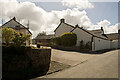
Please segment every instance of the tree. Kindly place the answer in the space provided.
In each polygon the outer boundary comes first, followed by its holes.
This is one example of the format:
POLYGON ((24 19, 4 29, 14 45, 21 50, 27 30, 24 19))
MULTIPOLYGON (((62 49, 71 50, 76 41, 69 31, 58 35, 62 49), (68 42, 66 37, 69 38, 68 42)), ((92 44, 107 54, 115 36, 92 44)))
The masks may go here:
POLYGON ((31 35, 25 35, 24 33, 20 32, 15 32, 14 35, 15 36, 12 41, 13 41, 15 46, 19 46, 23 45, 26 40, 29 40, 31 35))
POLYGON ((14 29, 5 27, 6 28, 2 28, 2 38, 4 42, 5 40, 6 44, 6 45, 10 45, 9 44, 12 40, 14 38, 14 34, 15 30, 14 29))
POLYGON ((38 36, 41 36, 46 35, 46 32, 42 31, 44 32, 38 34, 38 36))

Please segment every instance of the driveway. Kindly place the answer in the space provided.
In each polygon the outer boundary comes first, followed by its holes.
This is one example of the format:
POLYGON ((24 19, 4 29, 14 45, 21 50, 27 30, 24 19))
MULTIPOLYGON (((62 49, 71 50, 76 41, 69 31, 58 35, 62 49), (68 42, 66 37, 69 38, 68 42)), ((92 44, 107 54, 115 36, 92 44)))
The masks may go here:
MULTIPOLYGON (((63 53, 59 54, 61 53, 53 53, 52 56, 53 54, 52 59, 54 60, 58 60, 58 61, 66 63, 71 65, 79 64, 77 65, 64 70, 59 72, 57 72, 53 74, 48 75, 36 78, 36 79, 45 78, 118 78, 118 50, 114 50, 114 51, 107 52, 103 54, 98 55, 100 56, 96 55, 96 58, 95 55, 86 54, 76 53, 75 55, 75 52, 69 52, 63 51, 63 53), (83 60, 87 60, 88 58, 88 61, 84 62, 86 63, 78 64, 79 63, 79 61, 81 62, 83 60), (58 54, 58 56, 57 56, 54 54, 58 54), (64 59, 62 60, 59 59, 64 59), (71 61, 72 63, 69 62, 71 61)), ((54 52, 58 52, 60 51, 54 50, 52 51, 54 52)), ((61 50, 60 52, 62 52, 61 50)))
POLYGON ((83 62, 88 61, 88 60, 93 58, 94 57, 101 55, 102 54, 90 54, 75 52, 69 51, 65 51, 54 49, 52 49, 52 53, 51 58, 52 61, 56 61, 60 63, 66 64, 71 66, 75 66, 83 62))

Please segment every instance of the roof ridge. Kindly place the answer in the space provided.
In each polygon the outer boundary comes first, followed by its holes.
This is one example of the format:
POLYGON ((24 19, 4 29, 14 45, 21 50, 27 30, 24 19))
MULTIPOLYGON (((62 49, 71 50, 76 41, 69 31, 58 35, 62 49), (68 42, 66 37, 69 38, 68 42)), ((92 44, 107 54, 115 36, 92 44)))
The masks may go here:
POLYGON ((15 17, 14 17, 8 21, 1 26, 3 29, 3 26, 13 20, 23 27, 23 28, 27 29, 30 34, 32 34, 27 27, 26 27, 15 19, 15 17))
POLYGON ((87 30, 80 27, 77 27, 75 28, 70 32, 72 32, 77 28, 78 28, 92 35, 93 36, 103 39, 107 40, 111 40, 107 38, 102 36, 97 35, 87 30))
MULTIPOLYGON (((64 24, 65 24, 73 28, 76 28, 72 25, 64 22, 64 24)), ((55 32, 57 30, 62 23, 59 23, 58 27, 53 31, 55 32)))

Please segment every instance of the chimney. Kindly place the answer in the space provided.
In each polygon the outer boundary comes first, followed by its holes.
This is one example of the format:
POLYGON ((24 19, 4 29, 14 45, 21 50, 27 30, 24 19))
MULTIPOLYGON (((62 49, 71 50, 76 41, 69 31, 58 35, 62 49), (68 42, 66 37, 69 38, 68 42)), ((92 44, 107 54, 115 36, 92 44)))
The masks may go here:
POLYGON ((104 34, 104 30, 102 26, 101 28, 102 32, 102 34, 104 34))
POLYGON ((77 25, 76 23, 75 27, 79 27, 78 23, 77 25))
POLYGON ((16 18, 14 16, 13 19, 14 20, 16 21, 16 18))
POLYGON ((61 24, 62 23, 65 23, 65 19, 60 19, 61 24))

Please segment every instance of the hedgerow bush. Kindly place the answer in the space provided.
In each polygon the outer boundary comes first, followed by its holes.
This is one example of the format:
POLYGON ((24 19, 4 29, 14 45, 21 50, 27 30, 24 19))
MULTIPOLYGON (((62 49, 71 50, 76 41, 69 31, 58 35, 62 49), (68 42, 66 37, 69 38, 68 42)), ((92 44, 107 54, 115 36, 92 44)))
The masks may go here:
POLYGON ((83 40, 82 39, 79 43, 79 45, 80 49, 84 49, 84 47, 85 45, 83 40))
POLYGON ((56 45, 67 46, 72 46, 76 45, 77 38, 76 34, 75 34, 71 32, 67 33, 62 34, 60 37, 58 37, 52 39, 53 41, 56 45))
POLYGON ((91 50, 91 42, 89 41, 86 43, 85 44, 83 40, 82 40, 79 42, 79 46, 80 50, 84 49, 91 50))
POLYGON ((66 46, 72 46, 76 45, 77 38, 76 34, 75 34, 71 32, 67 33, 65 33, 61 35, 61 45, 66 46))
POLYGON ((85 49, 91 49, 91 42, 90 41, 85 44, 85 49))
POLYGON ((52 38, 52 42, 56 45, 61 45, 61 37, 55 37, 57 38, 52 38))

